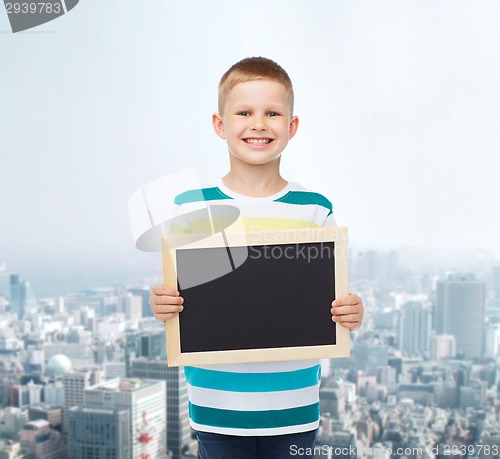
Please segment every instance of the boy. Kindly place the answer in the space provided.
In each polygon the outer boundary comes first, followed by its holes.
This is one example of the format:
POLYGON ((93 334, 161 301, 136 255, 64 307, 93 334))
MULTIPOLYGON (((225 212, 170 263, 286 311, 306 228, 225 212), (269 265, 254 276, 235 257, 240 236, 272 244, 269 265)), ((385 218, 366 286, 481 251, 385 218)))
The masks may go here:
MULTIPOLYGON (((298 117, 293 115, 293 90, 291 81, 285 70, 272 60, 260 57, 246 58, 232 66, 223 76, 219 84, 218 112, 212 116, 213 128, 217 135, 226 141, 229 151, 230 171, 215 187, 203 189, 201 193, 184 193, 176 197, 176 203, 188 209, 193 200, 217 200, 216 204, 229 204, 238 207, 245 226, 254 230, 278 229, 335 225, 331 203, 325 198, 281 177, 280 166, 281 154, 297 130, 299 123, 298 117)), ((214 459, 287 458, 297 451, 311 452, 319 422, 320 361, 298 361, 246 364, 212 365, 185 368, 188 391, 191 425, 198 433, 200 457, 214 459)), ((175 289, 160 286, 153 288, 150 303, 157 320, 166 321, 183 310, 183 300, 175 289)), ((354 294, 333 301, 331 307, 332 319, 351 330, 360 327, 364 310, 361 299, 354 294)))

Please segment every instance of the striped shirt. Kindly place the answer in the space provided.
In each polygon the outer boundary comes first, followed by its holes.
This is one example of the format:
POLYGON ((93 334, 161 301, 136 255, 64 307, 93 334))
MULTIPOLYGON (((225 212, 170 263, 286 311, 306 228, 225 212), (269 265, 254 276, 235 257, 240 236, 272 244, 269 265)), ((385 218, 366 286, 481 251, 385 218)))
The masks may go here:
MULTIPOLYGON (((276 435, 309 431, 318 428, 320 419, 319 390, 321 369, 319 360, 299 360, 295 361, 208 365, 185 368, 188 392, 190 421, 192 428, 196 430, 230 435, 253 436, 276 435)), ((283 190, 272 196, 257 198, 238 194, 230 190, 219 180, 217 186, 187 191, 177 196, 175 203, 181 207, 181 215, 199 206, 200 202, 236 206, 240 212, 239 219, 247 230, 260 231, 271 229, 292 229, 322 226, 335 226, 331 203, 323 195, 306 190, 297 183, 289 182, 283 190)))

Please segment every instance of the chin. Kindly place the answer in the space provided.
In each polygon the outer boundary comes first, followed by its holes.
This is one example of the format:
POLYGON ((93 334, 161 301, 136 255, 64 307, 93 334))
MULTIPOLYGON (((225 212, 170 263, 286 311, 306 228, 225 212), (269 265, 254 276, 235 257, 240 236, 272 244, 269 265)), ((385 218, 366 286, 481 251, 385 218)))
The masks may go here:
POLYGON ((260 159, 252 158, 238 156, 232 155, 236 158, 241 162, 245 163, 245 164, 257 166, 270 164, 271 163, 279 161, 281 155, 271 158, 260 159))

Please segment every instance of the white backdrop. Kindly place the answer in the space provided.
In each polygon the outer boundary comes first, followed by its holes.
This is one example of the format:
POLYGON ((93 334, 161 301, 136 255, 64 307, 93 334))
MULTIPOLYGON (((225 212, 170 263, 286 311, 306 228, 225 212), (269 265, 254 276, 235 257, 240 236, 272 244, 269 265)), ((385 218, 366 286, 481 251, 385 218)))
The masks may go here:
POLYGON ((244 57, 261 54, 279 62, 292 77, 301 126, 283 156, 283 176, 325 194, 333 203, 338 223, 350 226, 351 243, 363 246, 407 246, 460 249, 464 247, 500 249, 499 175, 500 171, 500 3, 494 0, 478 2, 463 0, 364 0, 184 1, 82 0, 71 12, 52 22, 26 32, 11 34, 6 13, 0 9, 0 261, 30 280, 36 291, 48 291, 47 282, 59 283, 63 294, 77 277, 80 283, 118 281, 149 274, 159 263, 134 249, 127 213, 127 197, 140 186, 169 173, 193 166, 207 182, 226 173, 228 164, 225 144, 211 131, 210 116, 216 109, 218 79, 231 64, 244 57))

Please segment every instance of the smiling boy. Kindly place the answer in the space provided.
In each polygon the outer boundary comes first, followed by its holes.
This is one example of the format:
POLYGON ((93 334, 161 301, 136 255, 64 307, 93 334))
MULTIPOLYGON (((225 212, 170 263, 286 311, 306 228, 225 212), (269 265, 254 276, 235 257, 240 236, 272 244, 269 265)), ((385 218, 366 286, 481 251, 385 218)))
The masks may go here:
MULTIPOLYGON (((323 196, 308 190, 296 183, 285 180, 280 173, 281 154, 298 129, 299 119, 293 113, 294 94, 291 81, 285 70, 272 60, 260 56, 242 60, 231 67, 223 76, 219 84, 218 112, 212 116, 212 125, 217 135, 226 141, 229 153, 230 171, 213 187, 205 188, 199 193, 186 192, 176 197, 176 204, 187 208, 195 201, 202 199, 237 206, 244 224, 253 230, 335 226, 331 203, 323 196)), ((311 452, 319 424, 319 399, 320 365, 318 359, 281 362, 219 365, 185 368, 188 391, 191 425, 198 433, 200 457, 214 459, 265 459, 292 458, 294 449, 311 452)), ((333 301, 331 306, 332 320, 352 330, 361 326, 364 308, 361 299, 354 294, 333 301)), ((152 289, 151 304, 154 315, 158 320, 166 321, 183 310, 183 300, 176 290, 161 286, 152 289)))

